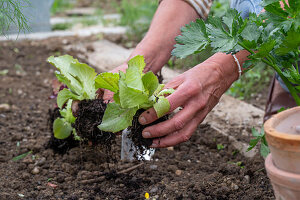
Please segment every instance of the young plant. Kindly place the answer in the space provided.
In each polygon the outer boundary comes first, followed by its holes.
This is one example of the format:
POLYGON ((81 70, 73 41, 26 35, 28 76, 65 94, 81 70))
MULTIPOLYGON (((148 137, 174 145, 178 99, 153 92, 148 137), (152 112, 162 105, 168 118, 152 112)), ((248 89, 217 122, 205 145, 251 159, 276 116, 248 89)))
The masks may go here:
POLYGON ((114 92, 114 102, 110 102, 108 105, 101 123, 98 127, 103 131, 112 132, 117 132, 126 128, 132 125, 132 121, 134 116, 139 109, 143 109, 145 110, 153 106, 159 118, 169 111, 170 105, 168 101, 163 95, 171 94, 174 90, 172 89, 166 89, 162 90, 164 86, 163 84, 159 84, 157 77, 151 72, 143 73, 144 68, 146 64, 145 64, 143 56, 137 56, 128 61, 128 68, 125 73, 121 72, 115 74, 107 72, 100 74, 95 80, 97 87, 107 89, 114 92))
POLYGON ((15 24, 18 27, 19 31, 27 31, 31 29, 28 25, 28 21, 22 12, 22 6, 23 8, 25 3, 27 7, 31 3, 27 0, 1 0, 0 3, 0 35, 4 35, 7 33, 5 32, 9 30, 11 24, 15 24))
MULTIPOLYGON (((299 61, 300 31, 300 4, 299 0, 290 0, 286 1, 272 0, 263 0, 262 5, 266 11, 258 16, 252 12, 247 19, 243 19, 237 11, 233 9, 229 10, 224 17, 209 17, 206 23, 202 20, 197 20, 182 28, 182 35, 176 38, 177 43, 172 53, 175 56, 182 58, 192 54, 196 54, 210 47, 216 52, 230 53, 234 54, 241 50, 245 50, 249 52, 248 60, 244 63, 243 67, 246 71, 255 66, 259 66, 262 63, 266 64, 276 71, 286 85, 298 106, 300 106, 300 78, 298 62, 299 61), (284 3, 284 9, 281 8, 280 2, 284 3)), ((252 133, 255 139, 251 140, 248 152, 261 141, 261 155, 266 156, 269 152, 268 145, 263 132, 259 133, 253 128, 252 133)))
POLYGON ((173 89, 163 89, 164 85, 159 83, 157 77, 151 72, 143 73, 145 65, 143 56, 137 56, 131 59, 128 63, 128 68, 124 74, 123 72, 115 73, 105 72, 97 75, 94 69, 85 64, 81 63, 69 55, 57 57, 52 56, 47 60, 58 69, 55 73, 58 80, 67 86, 57 94, 57 104, 60 109, 62 117, 55 120, 53 127, 55 137, 61 139, 67 138, 72 132, 76 137, 76 132, 72 127, 72 123, 74 123, 76 118, 72 114, 71 106, 73 100, 93 100, 97 98, 96 92, 99 88, 106 89, 114 92, 114 102, 110 102, 107 106, 101 124, 97 127, 104 132, 118 132, 132 125, 132 121, 134 116, 139 109, 147 109, 153 106, 159 118, 169 111, 170 105, 165 96, 173 92, 173 89))
POLYGON ((202 20, 197 20, 182 28, 182 35, 176 38, 177 43, 172 53, 175 56, 183 58, 189 55, 198 53, 210 46, 214 52, 221 52, 229 54, 234 54, 242 50, 247 50, 250 54, 247 60, 242 67, 249 71, 251 66, 255 66, 260 63, 264 63, 273 68, 278 74, 284 82, 298 106, 300 103, 300 98, 298 95, 300 92, 300 78, 298 62, 299 61, 300 29, 300 5, 299 0, 282 1, 284 5, 284 9, 281 8, 279 0, 265 0, 261 3, 264 6, 265 12, 258 16, 252 13, 247 19, 243 19, 237 11, 232 9, 228 11, 224 17, 209 17, 206 23, 202 20))
POLYGON ((73 132, 74 138, 74 139, 78 140, 80 139, 78 135, 77 137, 76 131, 72 126, 72 125, 75 121, 77 119, 73 116, 71 107, 73 102, 70 98, 70 101, 69 99, 66 106, 64 109, 60 110, 60 115, 62 116, 60 119, 60 117, 56 119, 55 120, 53 124, 53 130, 54 136, 58 139, 64 139, 68 138, 73 132))

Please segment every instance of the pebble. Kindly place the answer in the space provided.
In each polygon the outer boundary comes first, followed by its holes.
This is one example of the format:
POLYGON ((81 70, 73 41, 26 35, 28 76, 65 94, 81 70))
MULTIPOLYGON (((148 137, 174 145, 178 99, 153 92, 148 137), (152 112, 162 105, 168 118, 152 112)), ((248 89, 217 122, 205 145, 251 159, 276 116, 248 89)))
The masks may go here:
POLYGON ((300 135, 300 124, 299 126, 295 126, 297 127, 295 128, 297 133, 299 133, 300 135))
POLYGON ((157 170, 158 166, 156 165, 150 165, 149 169, 150 168, 152 170, 157 170))
POLYGON ((182 170, 176 170, 175 174, 179 176, 182 174, 182 170))
POLYGON ((40 171, 38 167, 34 167, 33 171, 32 169, 32 174, 38 174, 40 171))
POLYGON ((35 165, 40 166, 44 165, 46 161, 46 159, 47 158, 43 157, 42 158, 38 160, 35 164, 35 165))
POLYGON ((238 185, 237 185, 233 183, 232 182, 231 186, 234 190, 238 190, 239 189, 238 185))
POLYGON ((248 185, 250 182, 250 176, 249 175, 245 175, 244 178, 246 181, 248 185))
POLYGON ((0 104, 0 112, 7 111, 11 110, 10 109, 10 105, 8 104, 0 104))
POLYGON ((158 187, 153 187, 150 191, 150 193, 156 193, 158 191, 158 187))

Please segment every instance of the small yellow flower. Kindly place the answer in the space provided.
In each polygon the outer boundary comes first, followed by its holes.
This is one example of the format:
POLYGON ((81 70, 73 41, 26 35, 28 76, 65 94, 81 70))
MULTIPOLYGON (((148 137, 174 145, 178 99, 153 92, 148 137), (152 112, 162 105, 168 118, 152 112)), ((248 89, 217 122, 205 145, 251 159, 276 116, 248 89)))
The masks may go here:
POLYGON ((146 191, 145 196, 145 198, 148 199, 150 198, 149 192, 148 194, 146 191))

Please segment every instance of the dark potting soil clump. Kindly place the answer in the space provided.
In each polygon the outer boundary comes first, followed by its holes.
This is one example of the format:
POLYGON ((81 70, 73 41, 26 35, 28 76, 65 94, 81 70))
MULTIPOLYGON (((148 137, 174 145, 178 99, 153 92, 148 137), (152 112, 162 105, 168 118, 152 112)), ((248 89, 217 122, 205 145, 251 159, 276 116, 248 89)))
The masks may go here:
MULTIPOLYGON (((153 139, 151 138, 145 138, 142 136, 142 132, 144 128, 157 124, 166 120, 170 117, 166 116, 165 116, 161 118, 150 124, 145 125, 141 125, 138 121, 140 114, 146 110, 138 110, 134 117, 132 122, 132 126, 128 127, 128 129, 130 132, 128 135, 128 136, 133 142, 137 151, 137 154, 141 155, 145 155, 147 150, 149 150, 150 147, 153 141, 153 139)), ((136 157, 139 155, 135 155, 136 157)))
POLYGON ((48 114, 49 112, 48 125, 51 134, 51 138, 50 139, 46 145, 46 149, 47 148, 53 149, 56 153, 63 154, 65 153, 72 148, 79 146, 79 141, 75 140, 72 134, 68 138, 64 139, 58 139, 54 137, 53 130, 53 124, 55 120, 56 119, 60 117, 61 117, 59 110, 59 108, 54 108, 56 109, 49 109, 48 114))
POLYGON ((115 141, 115 137, 117 136, 113 133, 101 131, 97 126, 101 124, 102 120, 107 104, 102 101, 104 100, 100 99, 97 99, 93 100, 85 100, 81 101, 78 105, 78 111, 76 120, 74 126, 78 135, 79 136, 84 140, 92 143, 92 145, 103 145, 105 146, 108 151, 112 148, 110 147, 115 141))

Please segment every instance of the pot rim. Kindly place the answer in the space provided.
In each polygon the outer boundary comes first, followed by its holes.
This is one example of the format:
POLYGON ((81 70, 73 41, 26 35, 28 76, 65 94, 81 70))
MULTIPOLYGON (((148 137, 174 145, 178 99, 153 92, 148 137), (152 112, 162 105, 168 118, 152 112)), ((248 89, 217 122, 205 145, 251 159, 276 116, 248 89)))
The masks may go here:
POLYGON ((300 145, 300 135, 291 134, 280 132, 276 130, 275 130, 274 126, 278 124, 278 122, 288 117, 289 115, 294 114, 299 112, 300 114, 300 106, 299 106, 281 112, 275 115, 264 123, 264 128, 266 135, 267 140, 269 144, 270 145, 276 147, 280 149, 295 151, 300 152, 300 148, 293 148, 300 145))
POLYGON ((300 174, 288 172, 280 169, 276 167, 272 159, 272 155, 270 154, 269 154, 266 159, 265 162, 265 166, 269 179, 270 177, 271 182, 284 187, 287 188, 298 191, 300 191, 300 174))

